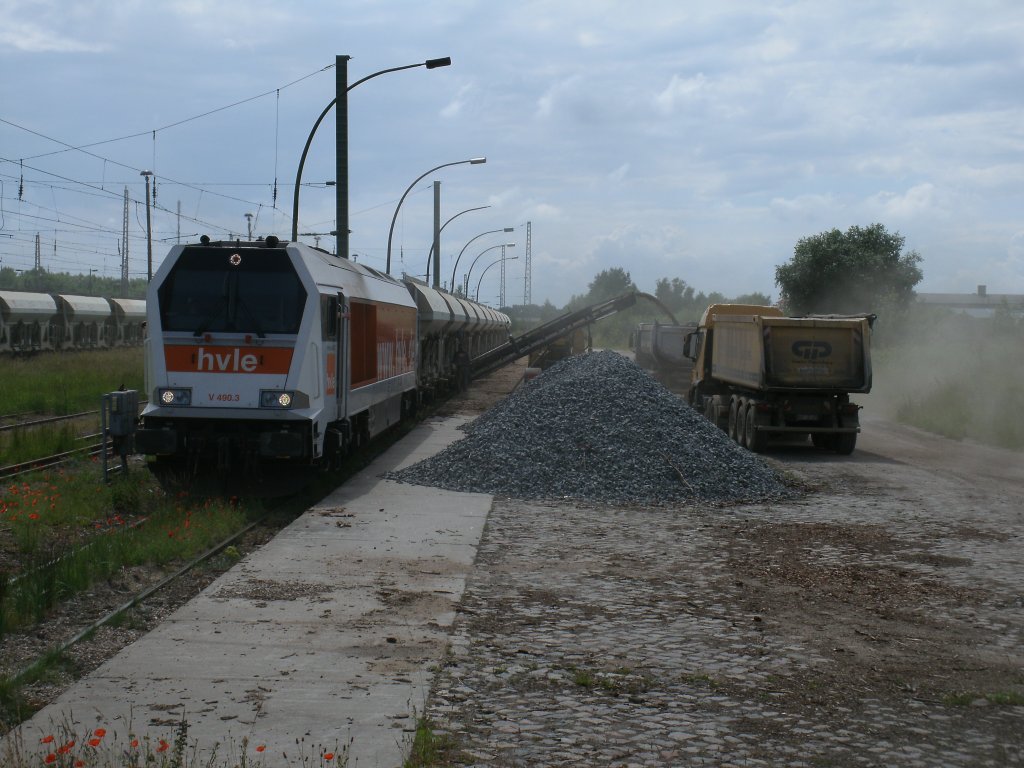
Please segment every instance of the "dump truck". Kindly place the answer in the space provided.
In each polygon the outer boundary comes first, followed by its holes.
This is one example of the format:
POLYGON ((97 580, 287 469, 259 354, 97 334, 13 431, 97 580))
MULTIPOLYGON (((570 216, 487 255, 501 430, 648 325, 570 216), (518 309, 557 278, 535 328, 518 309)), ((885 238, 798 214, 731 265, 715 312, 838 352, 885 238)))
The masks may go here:
POLYGON ((698 328, 686 337, 686 355, 695 362, 687 395, 688 402, 740 444, 755 452, 763 452, 773 437, 809 435, 814 446, 848 456, 855 449, 858 434, 860 406, 850 400, 850 394, 870 392, 872 381, 870 341, 874 315, 819 315, 787 318, 777 307, 715 303, 704 312, 698 328))
POLYGON ((661 383, 671 391, 682 394, 688 390, 692 374, 693 362, 685 355, 685 342, 688 334, 697 329, 697 323, 679 324, 654 323, 640 323, 630 336, 630 346, 638 365, 648 371, 661 383))

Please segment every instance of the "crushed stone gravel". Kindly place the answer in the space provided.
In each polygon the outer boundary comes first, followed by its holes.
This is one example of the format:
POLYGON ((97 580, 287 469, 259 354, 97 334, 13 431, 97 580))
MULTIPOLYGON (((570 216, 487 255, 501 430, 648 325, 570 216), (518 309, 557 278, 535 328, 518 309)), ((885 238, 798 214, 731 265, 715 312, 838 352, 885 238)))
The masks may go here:
POLYGON ((783 480, 762 458, 742 448, 630 360, 615 352, 604 351, 566 358, 522 386, 466 427, 467 436, 428 460, 387 475, 390 479, 412 484, 525 499, 573 499, 619 504, 641 503, 722 502, 761 501, 790 495, 783 480))

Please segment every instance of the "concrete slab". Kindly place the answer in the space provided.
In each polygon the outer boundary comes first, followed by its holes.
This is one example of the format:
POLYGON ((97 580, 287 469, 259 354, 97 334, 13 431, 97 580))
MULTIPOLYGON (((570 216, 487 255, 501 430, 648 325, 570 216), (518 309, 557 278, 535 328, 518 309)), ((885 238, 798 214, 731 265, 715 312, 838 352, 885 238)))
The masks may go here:
POLYGON ((261 744, 267 765, 285 764, 283 753, 295 754, 297 739, 309 750, 335 751, 349 743, 349 766, 400 766, 411 742, 415 713, 423 711, 434 665, 442 660, 455 614, 492 500, 488 495, 456 493, 383 481, 382 473, 424 459, 461 437, 458 427, 468 419, 454 417, 424 422, 356 477, 317 504, 262 548, 251 554, 152 632, 110 660, 21 727, 23 742, 32 746, 63 723, 83 739, 91 728, 102 727, 124 740, 128 734, 171 741, 182 716, 188 721, 188 741, 206 755, 217 743, 238 745, 246 737, 250 759, 261 744))

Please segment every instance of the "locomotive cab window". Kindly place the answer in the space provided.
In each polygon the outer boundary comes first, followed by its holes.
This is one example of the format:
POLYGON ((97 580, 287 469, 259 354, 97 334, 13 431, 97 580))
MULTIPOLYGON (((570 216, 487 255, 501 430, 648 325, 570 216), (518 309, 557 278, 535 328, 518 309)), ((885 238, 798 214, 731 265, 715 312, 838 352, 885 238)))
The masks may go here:
POLYGON ((322 339, 325 341, 335 340, 338 335, 339 313, 339 305, 338 298, 334 296, 321 296, 320 301, 322 332, 322 339))
POLYGON ((207 332, 250 333, 262 337, 268 334, 296 334, 300 326, 306 293, 284 249, 216 249, 198 247, 185 249, 159 290, 161 320, 164 331, 190 332, 197 336, 207 332))

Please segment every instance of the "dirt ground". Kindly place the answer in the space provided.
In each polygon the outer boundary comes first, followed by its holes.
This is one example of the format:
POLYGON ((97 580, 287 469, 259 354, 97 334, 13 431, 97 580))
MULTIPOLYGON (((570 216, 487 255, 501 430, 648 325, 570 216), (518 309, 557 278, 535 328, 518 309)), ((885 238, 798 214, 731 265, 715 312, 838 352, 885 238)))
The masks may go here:
MULTIPOLYGON (((806 440, 772 446, 765 458, 800 491, 797 501, 777 507, 778 521, 729 517, 718 525, 717 536, 743 597, 739 610, 763 623, 765 630, 805 641, 832 659, 827 686, 816 676, 814 702, 841 703, 852 694, 899 695, 965 700, 979 706, 987 700, 1024 702, 1024 561, 1024 455, 970 443, 952 441, 873 417, 868 409, 856 452, 848 458, 816 450, 806 440)), ((522 380, 522 363, 495 373, 443 407, 443 412, 477 414, 489 408, 522 380)))
MULTIPOLYGON (((1024 758, 1024 573, 1020 548, 1024 534, 1024 455, 944 438, 874 417, 868 400, 857 450, 847 457, 816 450, 806 440, 772 446, 764 458, 796 488, 796 497, 779 503, 703 509, 651 510, 577 509, 574 505, 497 502, 467 592, 462 640, 470 649, 441 682, 438 716, 456 719, 455 730, 484 765, 577 765, 596 739, 584 732, 601 729, 593 700, 556 680, 580 635, 607 649, 636 647, 613 662, 615 651, 585 657, 608 674, 627 657, 699 680, 691 670, 728 656, 740 668, 758 654, 776 655, 787 670, 766 680, 712 675, 715 694, 756 712, 762 697, 792 718, 758 715, 732 734, 741 741, 760 738, 776 752, 745 743, 737 759, 780 759, 778 748, 807 752, 809 764, 921 764, 988 765, 1016 764, 1024 758), (674 667, 620 622, 595 620, 610 613, 594 580, 618 592, 620 609, 648 601, 652 617, 665 601, 656 582, 699 589, 699 601, 678 608, 701 622, 708 605, 740 634, 752 638, 735 657, 729 641, 708 635, 683 663, 674 667), (529 657, 551 676, 550 700, 542 700, 532 679, 517 689, 517 677, 486 670, 517 669, 526 649, 541 646, 551 652, 529 657), (609 554, 609 538, 634 536, 620 526, 663 525, 644 548, 625 545, 609 554), (658 551, 680 537, 700 536, 704 543, 695 563, 658 551), (568 725, 546 744, 528 730, 549 715, 549 730, 572 718, 592 723, 575 732, 568 725), (621 580, 641 585, 635 595, 622 596, 621 580), (796 717, 806 727, 812 738, 793 728, 796 717), (575 745, 559 756, 557 741, 575 745), (674 578, 690 568, 702 576, 674 578), (571 522, 548 523, 558 513, 571 522), (503 604, 496 614, 487 602, 503 604), (935 755, 922 751, 931 741, 935 755)), ((668 745, 660 757, 590 752, 591 764, 674 764, 681 754, 668 745)), ((488 404, 491 392, 483 388, 448 405, 453 412, 476 413, 488 404)), ((656 734, 669 709, 620 739, 625 743, 647 728, 656 734)), ((607 701, 605 715, 620 704, 607 701)))

